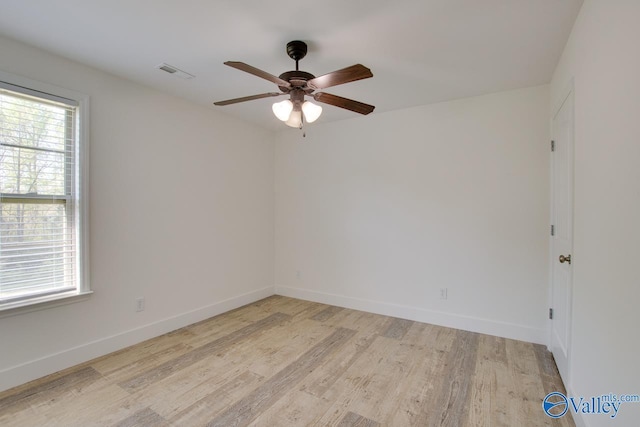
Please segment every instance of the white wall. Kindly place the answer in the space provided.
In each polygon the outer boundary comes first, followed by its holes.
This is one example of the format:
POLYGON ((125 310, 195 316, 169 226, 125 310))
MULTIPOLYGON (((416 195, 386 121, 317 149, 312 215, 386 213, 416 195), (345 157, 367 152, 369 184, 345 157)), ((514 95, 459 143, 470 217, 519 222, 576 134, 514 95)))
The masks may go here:
POLYGON ((88 94, 91 98, 90 196, 91 282, 94 293, 88 301, 0 319, 0 390, 272 294, 273 287, 273 135, 213 111, 0 37, 1 67, 3 71, 88 94), (134 300, 140 296, 146 297, 146 311, 136 314, 134 300))
POLYGON ((275 282, 277 293, 433 323, 541 343, 545 342, 548 278, 549 208, 549 152, 548 85, 414 108, 308 127, 306 139, 298 132, 289 130, 278 133, 275 158, 276 220, 275 282), (448 288, 448 300, 440 300, 440 288, 448 288))
MULTIPOLYGON (((594 396, 610 393, 640 394, 640 329, 640 311, 638 307, 640 300, 640 154, 640 50, 637 45, 640 38, 640 2, 633 0, 599 1, 585 0, 551 83, 551 102, 556 105, 569 81, 574 77, 575 99, 575 205, 573 271, 573 339, 568 387, 575 396, 594 396)), ((583 415, 578 422, 590 426, 625 426, 640 425, 640 403, 623 405, 615 422, 605 416, 583 415)))

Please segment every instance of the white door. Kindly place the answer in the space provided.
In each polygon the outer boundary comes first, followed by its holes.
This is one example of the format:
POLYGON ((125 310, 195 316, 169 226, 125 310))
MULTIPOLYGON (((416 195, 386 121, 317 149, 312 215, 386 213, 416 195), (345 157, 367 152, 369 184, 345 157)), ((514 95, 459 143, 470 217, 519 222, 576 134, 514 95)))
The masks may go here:
POLYGON ((550 349, 553 355, 561 375, 566 384, 569 380, 569 374, 568 363, 570 354, 571 334, 572 264, 575 260, 571 259, 573 244, 573 113, 573 91, 570 91, 553 118, 552 129, 553 150, 552 155, 552 221, 553 231, 551 250, 551 305, 552 311, 550 349))

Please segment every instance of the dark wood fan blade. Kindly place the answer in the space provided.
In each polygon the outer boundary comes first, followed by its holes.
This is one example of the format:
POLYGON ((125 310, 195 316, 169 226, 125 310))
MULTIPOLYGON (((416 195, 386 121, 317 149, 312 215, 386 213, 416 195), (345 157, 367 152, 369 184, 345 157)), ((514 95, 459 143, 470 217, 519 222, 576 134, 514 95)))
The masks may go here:
POLYGON ((308 87, 315 90, 322 89, 362 79, 373 77, 370 69, 360 64, 357 64, 352 66, 326 74, 312 79, 307 82, 308 87))
POLYGON ((286 87, 290 87, 290 83, 271 74, 249 65, 242 62, 228 61, 223 64, 254 75, 272 82, 280 86, 286 87))
POLYGON ((338 107, 353 111, 361 114, 366 115, 372 112, 376 108, 374 106, 353 100, 346 98, 334 95, 327 93, 320 92, 313 95, 314 99, 319 102, 332 105, 338 107))
POLYGON ((237 103, 269 97, 273 97, 282 95, 286 95, 285 93, 277 92, 269 92, 271 93, 266 93, 255 95, 238 98, 221 101, 214 102, 214 105, 223 106, 237 103))

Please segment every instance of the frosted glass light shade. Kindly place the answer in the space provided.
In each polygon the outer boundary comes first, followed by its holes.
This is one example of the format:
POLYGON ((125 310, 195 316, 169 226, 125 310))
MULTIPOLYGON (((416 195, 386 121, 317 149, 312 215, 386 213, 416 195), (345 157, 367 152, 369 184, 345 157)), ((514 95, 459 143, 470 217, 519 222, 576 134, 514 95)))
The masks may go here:
POLYGON ((322 107, 309 101, 305 101, 302 106, 302 110, 304 114, 305 119, 307 123, 311 123, 318 119, 322 112, 322 107))
POLYGON ((272 104, 272 108, 273 112, 278 119, 282 121, 286 121, 289 120, 291 113, 293 109, 293 103, 289 100, 286 100, 272 104))
POLYGON ((302 124, 302 111, 298 110, 299 111, 292 111, 289 118, 285 123, 287 125, 291 127, 300 128, 301 128, 302 124))

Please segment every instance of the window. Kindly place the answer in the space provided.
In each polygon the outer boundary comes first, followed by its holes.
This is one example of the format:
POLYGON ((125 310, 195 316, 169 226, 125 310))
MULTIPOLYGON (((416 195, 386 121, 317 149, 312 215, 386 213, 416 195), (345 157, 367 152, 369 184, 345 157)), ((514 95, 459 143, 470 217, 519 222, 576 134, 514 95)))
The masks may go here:
POLYGON ((29 306, 36 303, 50 302, 89 293, 86 268, 86 248, 85 201, 81 190, 87 187, 83 180, 84 160, 84 114, 86 97, 69 97, 40 90, 42 86, 28 88, 0 80, 0 310, 29 306))

